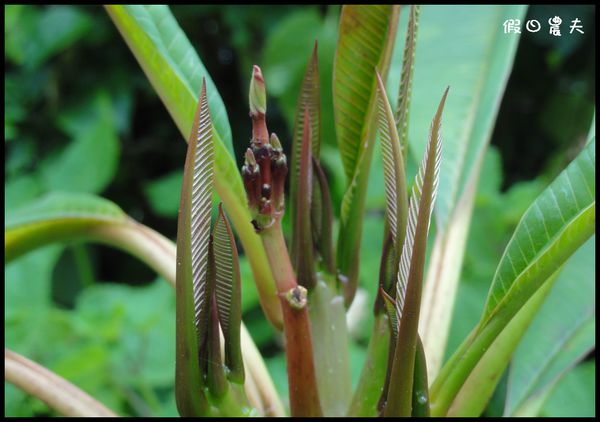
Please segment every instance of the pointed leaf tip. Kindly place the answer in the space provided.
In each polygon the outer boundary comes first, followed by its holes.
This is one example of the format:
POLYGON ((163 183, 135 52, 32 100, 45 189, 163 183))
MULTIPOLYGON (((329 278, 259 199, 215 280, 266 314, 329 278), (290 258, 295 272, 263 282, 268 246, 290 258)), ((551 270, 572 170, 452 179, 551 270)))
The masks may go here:
POLYGON ((215 293, 218 316, 225 342, 225 363, 229 370, 227 377, 231 380, 240 383, 244 380, 243 362, 241 355, 240 337, 241 315, 241 285, 238 252, 232 230, 225 213, 223 206, 219 204, 218 216, 213 231, 213 245, 215 265, 215 293))
POLYGON ((386 217, 389 224, 393 242, 393 255, 395 262, 399 260, 404 237, 404 233, 407 215, 407 193, 405 179, 405 170, 400 141, 391 107, 386 92, 384 84, 376 68, 377 87, 377 110, 378 126, 380 134, 382 157, 383 161, 386 202, 386 217))

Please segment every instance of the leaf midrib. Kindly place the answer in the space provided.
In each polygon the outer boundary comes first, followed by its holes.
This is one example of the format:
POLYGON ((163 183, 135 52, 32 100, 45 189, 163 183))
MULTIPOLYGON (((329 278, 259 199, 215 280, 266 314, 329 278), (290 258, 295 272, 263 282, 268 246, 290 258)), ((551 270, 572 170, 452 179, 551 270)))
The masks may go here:
MULTIPOLYGON (((530 268, 543 258, 547 251, 552 247, 562 238, 562 234, 572 226, 579 217, 587 212, 591 208, 595 206, 595 199, 590 204, 580 210, 554 234, 540 251, 533 257, 525 268, 519 272, 518 276, 514 280, 508 290, 490 313, 480 326, 483 327, 487 322, 491 320, 498 311, 512 296, 511 293, 520 283, 523 274, 527 273, 530 268)), ((507 247, 500 261, 502 263, 507 255, 508 255, 511 248, 507 247)), ((517 234, 516 230, 507 245, 511 245, 517 234)), ((494 277, 496 280, 496 275, 503 269, 499 266, 494 277)), ((491 293, 493 298, 495 299, 495 293, 492 286, 491 293)))

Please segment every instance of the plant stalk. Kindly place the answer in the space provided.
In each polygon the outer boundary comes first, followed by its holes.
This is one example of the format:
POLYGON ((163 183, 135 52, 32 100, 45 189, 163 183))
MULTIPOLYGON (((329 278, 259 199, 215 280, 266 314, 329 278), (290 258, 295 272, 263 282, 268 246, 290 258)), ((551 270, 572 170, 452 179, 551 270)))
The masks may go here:
POLYGON ((291 263, 281 228, 281 218, 276 218, 272 226, 263 229, 260 233, 276 283, 283 311, 284 329, 286 348, 290 409, 292 416, 322 416, 322 412, 318 392, 306 295, 306 289, 298 285, 291 263))
POLYGON ((362 370, 356 391, 353 396, 347 415, 352 416, 374 417, 378 415, 377 407, 379 399, 382 393, 387 369, 387 358, 390 340, 389 319, 387 315, 383 312, 376 316, 372 334, 369 343, 365 363, 362 370))
MULTIPOLYGON (((309 294, 309 310, 313 339, 313 353, 320 358, 315 361, 316 373, 321 403, 324 416, 345 416, 352 394, 348 350, 348 339, 344 300, 341 295, 336 295, 328 283, 320 278, 309 294)), ((324 273, 318 273, 322 277, 324 273)))
POLYGON ((5 349, 5 380, 44 402, 51 408, 66 416, 95 416, 114 417, 118 415, 66 380, 38 364, 10 350, 5 349))

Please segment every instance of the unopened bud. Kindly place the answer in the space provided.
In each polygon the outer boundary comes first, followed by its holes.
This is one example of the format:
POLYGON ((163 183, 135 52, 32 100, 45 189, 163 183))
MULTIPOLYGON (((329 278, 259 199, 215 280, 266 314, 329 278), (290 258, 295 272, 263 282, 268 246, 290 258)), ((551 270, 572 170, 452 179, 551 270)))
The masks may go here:
POLYGON ((266 114, 266 93, 265 84, 260 67, 254 64, 252 78, 250 84, 249 96, 249 100, 250 110, 251 114, 266 114))
POLYGON ((252 167, 257 166, 257 163, 254 155, 252 149, 248 148, 245 154, 245 165, 248 166, 252 167))
POLYGON ((270 138, 270 142, 274 151, 281 152, 283 151, 283 149, 279 140, 276 134, 274 133, 272 133, 270 138))
POLYGON ((262 195, 261 188, 260 171, 251 149, 248 149, 246 153, 244 166, 242 168, 242 176, 248 199, 248 205, 253 215, 257 214, 259 210, 260 199, 262 195))
POLYGON ((287 160, 282 148, 281 144, 276 134, 274 132, 271 136, 271 144, 273 150, 271 164, 271 173, 273 192, 273 201, 276 211, 281 212, 284 208, 284 191, 285 179, 288 171, 287 164, 287 160))

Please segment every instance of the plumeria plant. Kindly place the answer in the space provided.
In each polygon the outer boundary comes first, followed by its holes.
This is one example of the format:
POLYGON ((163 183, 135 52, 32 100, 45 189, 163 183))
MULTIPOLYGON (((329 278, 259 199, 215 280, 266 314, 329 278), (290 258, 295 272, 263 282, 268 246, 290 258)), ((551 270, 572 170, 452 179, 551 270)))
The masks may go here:
MULTIPOLYGON (((420 12, 420 6, 350 6, 341 8, 332 77, 333 112, 337 146, 347 183, 338 214, 334 209, 327 167, 321 162, 322 130, 322 114, 318 43, 311 52, 297 51, 308 59, 297 102, 292 139, 282 139, 268 130, 268 80, 257 64, 251 69, 248 102, 251 130, 240 170, 235 161, 225 108, 215 86, 192 49, 166 6, 106 6, 107 11, 188 142, 179 212, 177 245, 126 216, 114 205, 98 198, 87 198, 84 206, 74 197, 52 197, 6 228, 6 261, 48 242, 84 239, 111 244, 141 258, 176 287, 176 401, 180 416, 479 416, 485 409, 513 352, 569 257, 595 233, 595 142, 593 138, 564 171, 530 204, 499 260, 480 321, 444 365, 442 360, 477 180, 498 102, 481 115, 481 140, 462 145, 456 138, 446 142, 445 124, 456 116, 443 113, 454 92, 450 80, 436 94, 438 106, 428 109, 429 131, 416 134, 423 149, 415 169, 410 169, 409 125, 420 12), (374 324, 362 373, 353 392, 350 374, 347 314, 358 290, 361 242, 367 190, 373 160, 381 160, 385 190, 385 214, 379 273, 366 280, 375 297, 372 307, 374 324), (236 235, 249 261, 263 311, 272 325, 283 332, 289 391, 287 409, 241 319, 241 276, 236 235), (391 103, 386 87, 389 72, 397 72, 399 87, 391 103), (396 38, 404 38, 400 66, 392 66, 396 38), (397 37, 401 10, 407 14, 406 33, 397 37), (450 185, 449 179, 458 180, 448 169, 464 175, 462 185, 450 185), (286 234, 282 220, 288 212, 291 230, 286 234)), ((92 399, 71 394, 73 387, 57 379, 53 388, 41 387, 25 358, 6 351, 6 378, 67 414, 110 414, 109 410, 92 399)), ((511 42, 495 68, 506 75, 516 44, 511 42)), ((504 82, 485 81, 490 103, 501 97, 504 82)))

